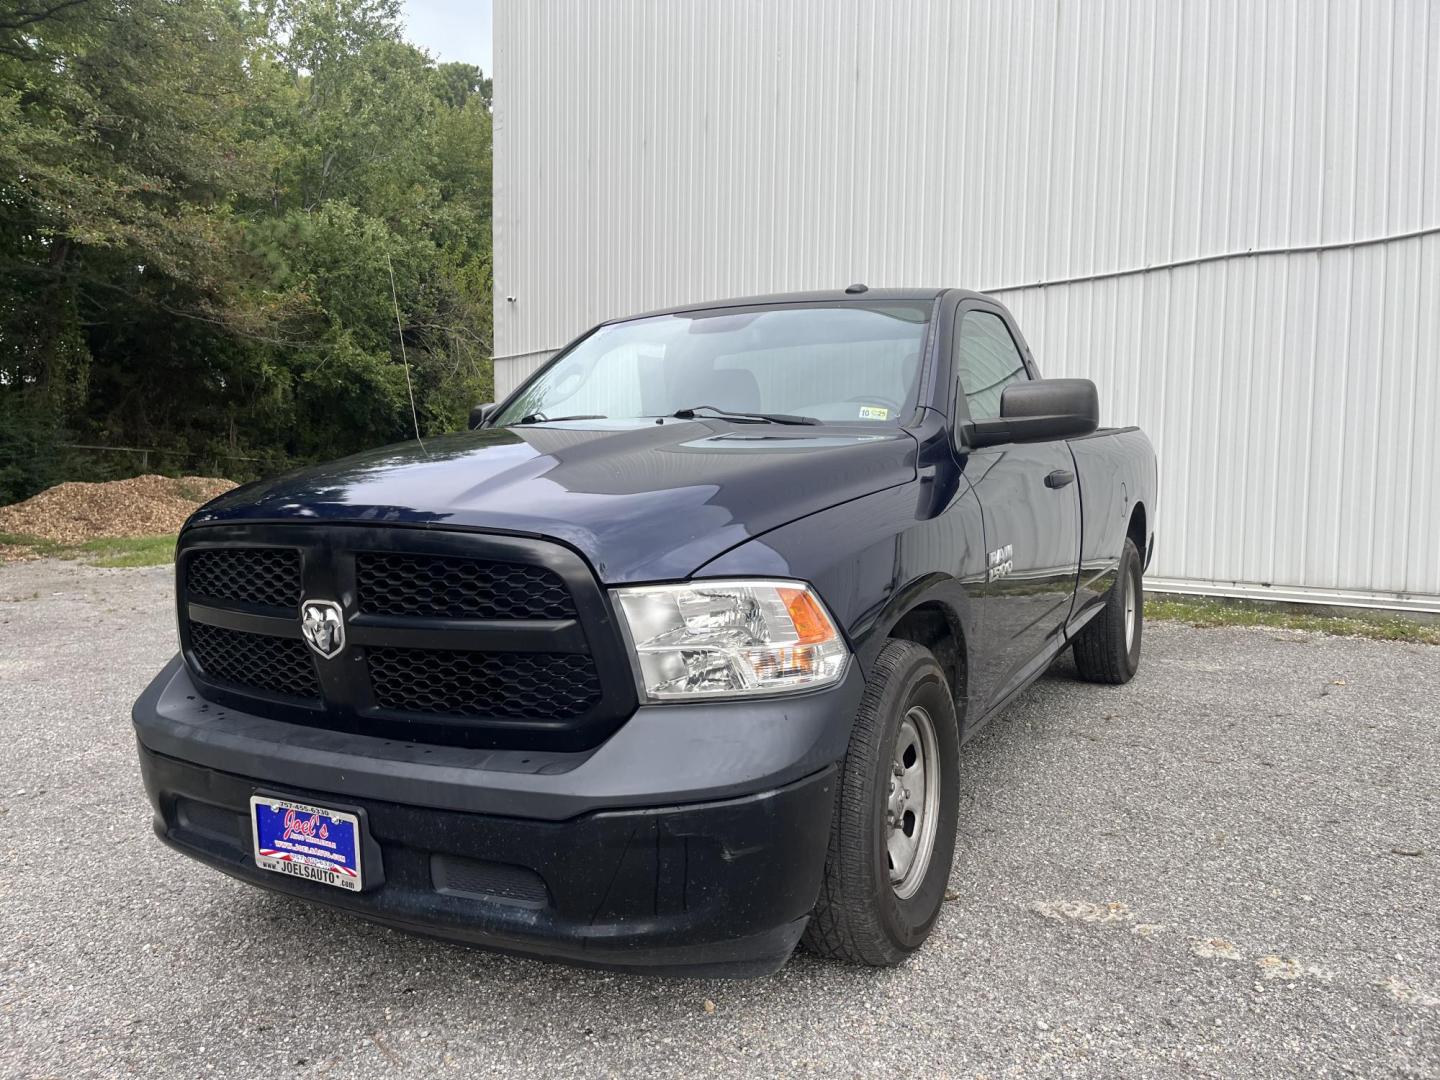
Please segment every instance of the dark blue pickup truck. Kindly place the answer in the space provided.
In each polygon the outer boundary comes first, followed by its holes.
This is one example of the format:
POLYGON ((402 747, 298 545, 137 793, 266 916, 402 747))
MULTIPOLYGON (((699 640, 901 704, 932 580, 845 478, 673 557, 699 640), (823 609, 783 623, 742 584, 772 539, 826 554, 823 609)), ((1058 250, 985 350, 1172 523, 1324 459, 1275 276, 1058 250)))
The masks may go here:
POLYGON ((1155 536, 1156 464, 1148 439, 1135 428, 1099 429, 1096 387, 1082 379, 1043 380, 1011 315, 991 298, 959 290, 871 290, 855 285, 843 292, 759 297, 686 307, 601 324, 572 343, 498 406, 477 406, 469 432, 389 447, 237 489, 200 509, 181 532, 176 565, 180 650, 133 707, 144 781, 163 841, 232 876, 396 927, 505 950, 636 970, 751 975, 777 970, 800 940, 823 955, 871 965, 895 965, 923 943, 937 917, 952 866, 960 747, 1068 647, 1083 679, 1123 684, 1141 658, 1142 578, 1155 536))

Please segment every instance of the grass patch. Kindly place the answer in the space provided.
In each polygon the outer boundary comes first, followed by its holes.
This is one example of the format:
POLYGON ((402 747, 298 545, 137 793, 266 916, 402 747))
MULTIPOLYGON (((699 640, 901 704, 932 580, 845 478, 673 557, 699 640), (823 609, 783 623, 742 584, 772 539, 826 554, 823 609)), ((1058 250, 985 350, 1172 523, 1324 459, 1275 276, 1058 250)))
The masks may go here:
POLYGON ((75 549, 80 557, 98 567, 131 567, 165 565, 174 562, 176 535, 160 535, 130 538, 99 539, 86 542, 75 549))
POLYGON ((1311 631, 1336 636, 1362 637, 1378 640, 1440 645, 1440 627, 1385 613, 1358 610, 1352 614, 1319 613, 1288 605, 1229 599, 1168 595, 1148 596, 1145 602, 1146 620, 1184 622, 1198 628, 1237 626, 1311 631))
POLYGON ((43 556, 59 556, 60 552, 65 550, 63 546, 41 538, 5 532, 0 532, 0 547, 7 548, 21 549, 22 553, 31 553, 43 556))
POLYGON ((99 567, 135 567, 163 565, 173 562, 176 539, 174 534, 124 538, 101 538, 74 545, 66 545, 31 536, 0 533, 0 546, 24 549, 40 556, 75 560, 99 567))

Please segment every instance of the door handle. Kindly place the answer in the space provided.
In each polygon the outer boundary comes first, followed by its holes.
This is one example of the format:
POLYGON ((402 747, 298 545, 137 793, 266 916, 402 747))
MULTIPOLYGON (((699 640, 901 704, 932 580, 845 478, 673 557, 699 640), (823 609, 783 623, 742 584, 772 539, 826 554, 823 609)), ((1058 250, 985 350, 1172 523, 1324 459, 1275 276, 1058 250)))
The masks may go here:
POLYGON ((1059 489, 1068 485, 1073 482, 1075 478, 1074 473, 1068 470, 1059 469, 1051 472, 1045 478, 1045 485, 1052 489, 1059 489))

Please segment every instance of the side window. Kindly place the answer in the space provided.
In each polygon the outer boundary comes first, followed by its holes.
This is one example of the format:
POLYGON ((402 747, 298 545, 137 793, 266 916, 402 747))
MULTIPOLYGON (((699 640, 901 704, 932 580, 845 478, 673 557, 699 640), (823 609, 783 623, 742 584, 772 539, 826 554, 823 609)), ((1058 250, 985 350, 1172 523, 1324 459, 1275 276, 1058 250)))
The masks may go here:
POLYGON ((1019 351, 1013 340, 1003 319, 993 313, 978 310, 968 312, 963 316, 957 341, 955 367, 971 418, 977 420, 999 418, 1002 390, 1011 383, 1029 378, 1019 351))

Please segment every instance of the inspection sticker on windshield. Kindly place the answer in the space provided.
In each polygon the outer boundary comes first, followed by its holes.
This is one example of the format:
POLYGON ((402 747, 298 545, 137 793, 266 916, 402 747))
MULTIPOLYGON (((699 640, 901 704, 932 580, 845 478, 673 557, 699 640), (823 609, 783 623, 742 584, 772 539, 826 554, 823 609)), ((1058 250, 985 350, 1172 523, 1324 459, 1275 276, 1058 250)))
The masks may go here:
POLYGON ((358 892, 362 886, 360 859, 360 821, 356 815, 276 798, 256 795, 250 799, 255 863, 260 868, 358 892))
POLYGON ((883 420, 888 419, 890 409, 883 407, 863 405, 859 409, 859 418, 867 420, 883 420))

